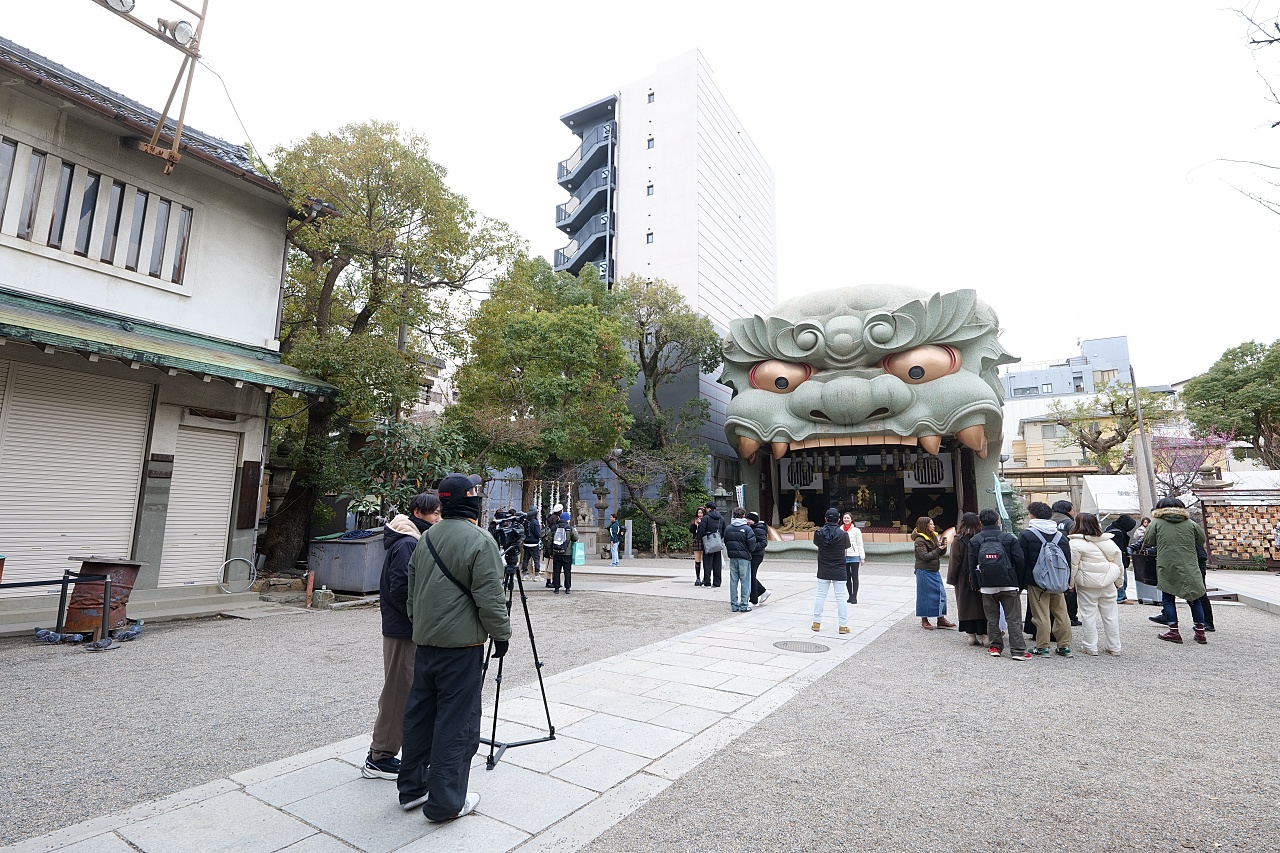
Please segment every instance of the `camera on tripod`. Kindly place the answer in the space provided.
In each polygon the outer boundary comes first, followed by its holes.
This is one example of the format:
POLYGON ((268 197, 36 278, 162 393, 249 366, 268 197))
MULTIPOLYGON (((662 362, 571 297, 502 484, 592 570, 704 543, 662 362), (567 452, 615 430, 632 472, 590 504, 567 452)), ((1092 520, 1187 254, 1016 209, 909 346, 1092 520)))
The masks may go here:
POLYGON ((526 531, 524 514, 515 509, 503 509, 497 511, 489 526, 489 531, 503 552, 505 565, 509 573, 514 567, 519 548, 524 539, 526 531))

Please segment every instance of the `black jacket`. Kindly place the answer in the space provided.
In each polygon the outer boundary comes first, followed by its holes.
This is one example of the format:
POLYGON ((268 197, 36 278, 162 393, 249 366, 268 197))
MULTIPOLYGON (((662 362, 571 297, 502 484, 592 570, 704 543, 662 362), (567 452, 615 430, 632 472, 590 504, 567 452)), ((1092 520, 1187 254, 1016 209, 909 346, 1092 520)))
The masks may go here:
POLYGON ((1027 568, 1022 547, 1018 538, 1011 534, 1003 532, 998 524, 983 527, 981 531, 973 536, 969 542, 967 551, 968 567, 971 572, 976 568, 979 554, 985 541, 994 538, 1001 542, 1009 556, 1012 567, 1007 577, 994 576, 989 569, 983 582, 986 587, 1012 587, 1025 588, 1027 584, 1026 578, 1027 568))
POLYGON ((836 523, 827 523, 815 533, 813 542, 818 546, 818 558, 817 575, 818 579, 845 582, 848 576, 845 566, 845 552, 850 546, 849 534, 836 523))
POLYGON ((753 554, 753 562, 760 562, 763 558, 765 549, 768 542, 768 526, 763 521, 751 524, 752 529, 755 535, 758 548, 753 554))
POLYGON ((1112 540, 1121 550, 1123 565, 1127 568, 1130 564, 1130 533, 1136 525, 1132 517, 1127 515, 1121 515, 1103 532, 1112 534, 1112 540))
MULTIPOLYGON (((1025 586, 1040 588, 1034 581, 1033 572, 1041 550, 1041 540, 1032 532, 1032 528, 1028 527, 1021 532, 1018 537, 1018 542, 1023 553, 1025 586)), ((1068 535, 1061 534, 1058 543, 1069 565, 1071 557, 1068 535)), ((1046 541, 1051 541, 1053 537, 1052 532, 1040 531, 1046 541)))
POLYGON ((749 560, 758 548, 756 533, 745 519, 735 519, 728 526, 724 534, 724 538, 728 559, 736 559, 749 560), (739 521, 743 523, 735 523, 739 521))
POLYGON ((697 529, 697 537, 700 539, 713 532, 719 532, 723 538, 727 525, 718 511, 714 510, 705 514, 697 529))
POLYGON ((419 542, 419 536, 397 532, 388 527, 384 528, 383 541, 385 552, 380 581, 380 607, 382 619, 382 634, 387 637, 411 638, 412 626, 407 613, 408 579, 408 565, 413 553, 419 542))
POLYGON ((523 542, 531 548, 540 544, 542 529, 535 512, 529 512, 525 518, 525 534, 523 542))

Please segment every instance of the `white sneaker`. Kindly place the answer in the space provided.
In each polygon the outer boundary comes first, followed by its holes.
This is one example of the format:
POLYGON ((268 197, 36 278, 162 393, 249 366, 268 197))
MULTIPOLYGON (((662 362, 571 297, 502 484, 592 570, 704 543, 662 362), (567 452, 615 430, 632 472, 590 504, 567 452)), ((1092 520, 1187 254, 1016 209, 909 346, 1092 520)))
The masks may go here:
POLYGON ((476 792, 468 792, 465 799, 464 804, 457 817, 462 817, 474 811, 480 801, 481 795, 476 792))
POLYGON ((770 595, 770 591, 766 590, 758 596, 758 605, 762 605, 766 602, 770 595))

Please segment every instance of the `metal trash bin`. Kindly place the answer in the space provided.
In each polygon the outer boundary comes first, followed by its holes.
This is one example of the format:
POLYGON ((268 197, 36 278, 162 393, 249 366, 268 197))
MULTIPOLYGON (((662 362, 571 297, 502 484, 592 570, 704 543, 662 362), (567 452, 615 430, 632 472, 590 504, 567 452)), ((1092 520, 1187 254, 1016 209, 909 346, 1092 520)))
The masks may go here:
POLYGON ((332 590, 362 594, 379 591, 381 570, 385 555, 382 533, 378 533, 359 539, 316 539, 311 541, 308 557, 308 569, 314 573, 314 588, 327 587, 332 590))

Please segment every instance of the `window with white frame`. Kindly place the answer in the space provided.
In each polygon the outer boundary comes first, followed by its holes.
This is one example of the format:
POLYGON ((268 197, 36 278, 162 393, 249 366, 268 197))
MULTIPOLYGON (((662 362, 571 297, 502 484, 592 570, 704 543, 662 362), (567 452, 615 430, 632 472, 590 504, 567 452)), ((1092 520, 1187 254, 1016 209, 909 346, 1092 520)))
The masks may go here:
POLYGON ((0 218, 5 212, 9 199, 20 192, 22 200, 7 231, 20 239, 181 285, 189 253, 194 209, 77 165, 42 152, 28 149, 13 140, 0 138, 0 218), (41 200, 46 168, 57 168, 57 184, 50 200, 41 200), (150 255, 142 257, 144 246, 150 247, 150 255))

